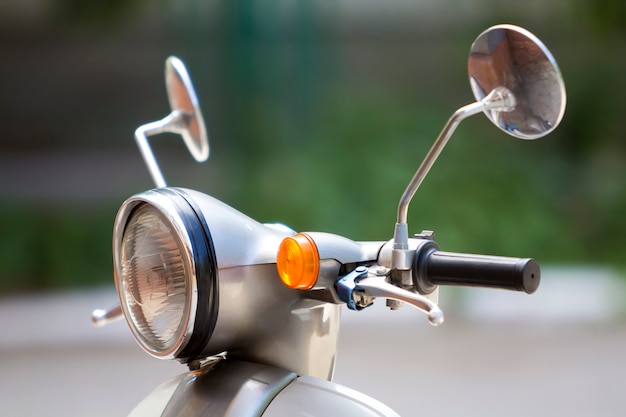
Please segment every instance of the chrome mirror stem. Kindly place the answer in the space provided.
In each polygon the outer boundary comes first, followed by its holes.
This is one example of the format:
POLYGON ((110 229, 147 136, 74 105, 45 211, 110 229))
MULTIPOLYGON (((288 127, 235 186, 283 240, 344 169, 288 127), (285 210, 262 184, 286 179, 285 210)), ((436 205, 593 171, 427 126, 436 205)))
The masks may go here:
POLYGON ((157 188, 161 188, 168 187, 148 141, 149 136, 167 132, 178 133, 184 128, 184 114, 178 111, 174 111, 168 116, 161 120, 145 124, 136 129, 135 134, 135 139, 152 178, 157 188))
POLYGON ((397 223, 406 223, 409 203, 443 149, 461 121, 480 112, 492 110, 510 111, 515 108, 515 99, 508 89, 502 87, 498 87, 480 101, 472 103, 458 109, 450 118, 429 151, 401 197, 398 209, 397 223))
MULTIPOLYGON (((451 116, 426 156, 405 190, 400 200, 398 207, 396 227, 394 235, 394 248, 402 250, 408 248, 408 234, 406 228, 409 205, 414 195, 459 124, 468 117, 484 111, 497 110, 507 112, 513 110, 516 105, 516 100, 512 93, 504 87, 497 87, 481 100, 477 102, 469 104, 460 108, 451 116)), ((397 265, 393 265, 395 269, 397 265)))

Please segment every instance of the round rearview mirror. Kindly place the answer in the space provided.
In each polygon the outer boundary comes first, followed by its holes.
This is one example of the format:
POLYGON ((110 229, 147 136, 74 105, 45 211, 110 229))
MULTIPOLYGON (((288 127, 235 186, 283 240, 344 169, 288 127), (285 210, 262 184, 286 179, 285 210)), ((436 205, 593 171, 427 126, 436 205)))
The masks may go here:
POLYGON ((209 152, 208 136, 197 98, 188 73, 185 66, 181 60, 172 56, 167 59, 165 69, 166 88, 169 101, 172 112, 172 115, 177 115, 176 121, 171 128, 177 133, 181 134, 189 151, 196 160, 200 162, 207 160, 209 152))
POLYGON ((512 136, 524 139, 537 139, 550 133, 560 122, 564 114, 566 99, 565 87, 560 71, 554 58, 550 52, 540 40, 527 30, 511 25, 498 25, 488 29, 478 36, 470 51, 468 66, 469 77, 472 90, 477 102, 484 99, 495 89, 505 87, 513 96, 516 105, 511 109, 484 110, 487 117, 498 127, 512 136))

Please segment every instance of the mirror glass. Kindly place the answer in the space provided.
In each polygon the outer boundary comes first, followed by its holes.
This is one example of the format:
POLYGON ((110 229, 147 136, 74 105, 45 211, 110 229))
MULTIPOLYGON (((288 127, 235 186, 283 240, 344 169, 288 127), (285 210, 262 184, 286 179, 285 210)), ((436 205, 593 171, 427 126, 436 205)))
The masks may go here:
POLYGON ((204 161, 208 158, 209 152, 208 136, 195 92, 189 75, 182 61, 175 57, 169 57, 166 62, 165 72, 166 86, 169 101, 172 112, 176 120, 175 125, 172 130, 182 135, 185 142, 190 152, 197 161, 204 161))
POLYGON ((512 93, 515 99, 516 105, 512 111, 492 110, 485 111, 488 118, 501 129, 513 136, 524 139, 535 139, 547 135, 558 125, 564 114, 566 99, 564 83, 559 69, 552 55, 542 42, 527 30, 511 25, 497 25, 483 32, 472 45, 469 56, 468 69, 471 87, 477 102, 481 100, 497 87, 504 87, 512 93))

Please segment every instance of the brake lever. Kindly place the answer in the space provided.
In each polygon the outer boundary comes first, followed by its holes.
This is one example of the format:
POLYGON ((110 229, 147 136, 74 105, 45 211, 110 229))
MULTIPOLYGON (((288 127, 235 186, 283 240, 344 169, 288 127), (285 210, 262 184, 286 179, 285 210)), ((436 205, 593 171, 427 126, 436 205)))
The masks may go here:
POLYGON ((337 291, 340 299, 347 304, 348 308, 355 310, 360 310, 372 304, 374 298, 379 297, 401 301, 409 304, 428 315, 428 320, 431 325, 438 326, 444 322, 444 314, 437 304, 431 300, 415 292, 412 292, 389 283, 386 279, 386 275, 370 275, 368 269, 364 266, 360 266, 337 281, 337 291))

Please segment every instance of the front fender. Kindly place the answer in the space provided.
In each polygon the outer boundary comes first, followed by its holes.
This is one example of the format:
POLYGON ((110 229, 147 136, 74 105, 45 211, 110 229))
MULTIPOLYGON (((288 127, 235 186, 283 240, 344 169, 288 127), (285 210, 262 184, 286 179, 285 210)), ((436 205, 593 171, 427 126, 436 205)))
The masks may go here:
POLYGON ((209 366, 176 377, 162 384, 137 405, 130 415, 132 417, 160 416, 164 417, 183 416, 204 416, 259 417, 278 393, 296 378, 296 374, 279 368, 248 362, 232 360, 224 360, 213 366, 209 366))
POLYGON ((400 417, 397 413, 379 401, 364 394, 349 388, 332 382, 311 377, 304 376, 298 378, 293 381, 278 394, 261 417, 342 417, 346 416, 363 417, 400 417))
POLYGON ((130 417, 143 417, 158 416, 167 417, 180 416, 193 417, 197 416, 212 417, 329 417, 338 416, 373 417, 399 417, 393 410, 376 400, 349 388, 321 379, 310 377, 299 377, 294 373, 274 367, 248 362, 232 360, 225 360, 212 367, 208 366, 202 369, 178 376, 160 385, 131 412, 130 417))
POLYGON ((156 388, 136 406, 129 415, 129 417, 157 416, 161 416, 168 403, 173 396, 176 390, 186 376, 185 374, 175 377, 163 383, 156 388))

